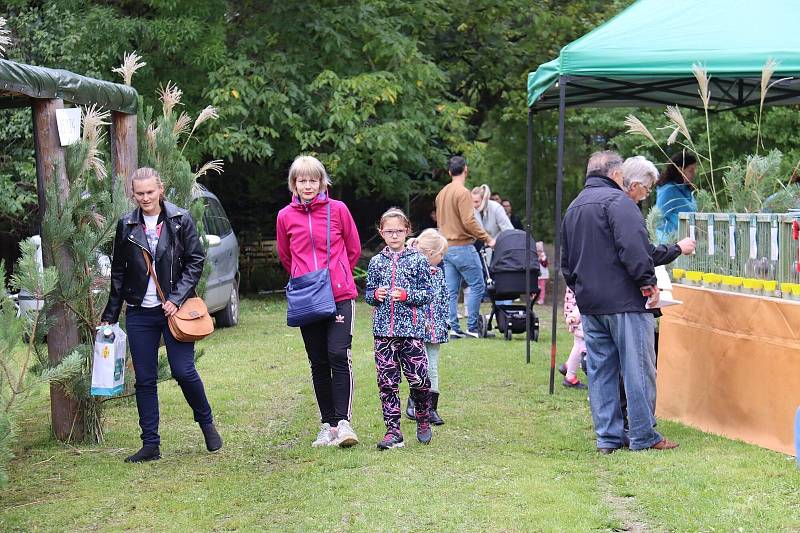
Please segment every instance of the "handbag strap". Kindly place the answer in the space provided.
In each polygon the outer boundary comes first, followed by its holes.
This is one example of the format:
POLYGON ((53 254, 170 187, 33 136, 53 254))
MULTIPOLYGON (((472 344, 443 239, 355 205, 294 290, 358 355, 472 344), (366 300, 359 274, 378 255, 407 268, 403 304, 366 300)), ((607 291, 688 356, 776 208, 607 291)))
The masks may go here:
POLYGON ((331 218, 330 211, 331 213, 330 203, 330 199, 328 199, 327 207, 326 224, 327 239, 326 250, 326 266, 330 268, 330 234, 331 218))
POLYGON ((148 275, 153 279, 158 295, 162 302, 162 304, 166 303, 166 299, 158 281, 155 271, 152 267, 152 263, 146 251, 142 249, 142 254, 144 258, 147 268, 148 275))
MULTIPOLYGON (((326 268, 329 268, 330 264, 330 232, 331 218, 330 214, 331 210, 330 205, 330 201, 327 202, 326 209, 326 234, 327 232, 326 241, 326 268)), ((313 236, 313 232, 310 233, 312 248, 312 255, 314 260, 315 268, 317 270, 316 248, 314 242, 313 236)))

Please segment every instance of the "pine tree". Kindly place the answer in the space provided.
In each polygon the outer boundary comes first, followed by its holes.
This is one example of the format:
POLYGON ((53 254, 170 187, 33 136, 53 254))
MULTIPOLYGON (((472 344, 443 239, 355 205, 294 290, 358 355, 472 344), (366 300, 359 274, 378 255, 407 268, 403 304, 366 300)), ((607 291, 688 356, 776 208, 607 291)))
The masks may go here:
MULTIPOLYGON (((6 465, 13 456, 13 448, 17 435, 16 416, 32 394, 39 390, 43 383, 70 383, 82 374, 84 366, 84 357, 78 350, 66 357, 55 367, 46 366, 47 357, 39 349, 47 328, 45 308, 36 309, 29 313, 18 314, 17 308, 4 286, 0 285, 0 374, 0 488, 8 482, 6 465)), ((12 288, 39 301, 43 300, 55 290, 57 283, 57 271, 52 267, 40 270, 40 265, 36 258, 36 246, 29 240, 21 243, 21 256, 16 265, 11 281, 12 288)), ((5 279, 5 266, 0 262, 0 278, 5 279)))

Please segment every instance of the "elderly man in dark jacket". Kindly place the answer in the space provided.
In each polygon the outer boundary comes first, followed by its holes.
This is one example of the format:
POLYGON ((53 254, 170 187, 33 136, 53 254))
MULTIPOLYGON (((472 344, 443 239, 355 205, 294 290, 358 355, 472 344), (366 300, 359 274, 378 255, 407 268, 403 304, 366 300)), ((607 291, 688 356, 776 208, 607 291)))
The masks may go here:
POLYGON ((654 317, 645 306, 649 296, 652 305, 657 304, 658 296, 653 260, 653 247, 650 243, 642 214, 634 202, 623 190, 622 158, 614 151, 594 153, 589 160, 585 188, 569 206, 562 225, 562 255, 561 268, 567 284, 575 293, 577 303, 581 312, 588 355, 587 364, 591 408, 599 453, 610 453, 622 447, 626 442, 620 402, 619 375, 623 376, 628 400, 629 444, 632 450, 673 448, 678 445, 663 438, 655 429, 654 411, 656 394, 655 378, 654 317))

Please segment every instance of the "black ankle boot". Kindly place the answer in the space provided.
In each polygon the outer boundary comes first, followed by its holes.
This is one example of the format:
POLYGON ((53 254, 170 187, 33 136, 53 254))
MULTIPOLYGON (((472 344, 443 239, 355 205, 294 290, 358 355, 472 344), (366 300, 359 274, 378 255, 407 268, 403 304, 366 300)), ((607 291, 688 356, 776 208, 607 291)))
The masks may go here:
POLYGON ((134 454, 127 457, 124 461, 127 463, 139 463, 161 459, 160 448, 156 445, 143 445, 139 451, 134 454))
POLYGON ((415 403, 411 395, 409 395, 406 408, 406 415, 408 419, 412 420, 416 420, 416 416, 415 403))
POLYGON ((209 423, 200 426, 204 436, 206 446, 208 451, 213 452, 222 448, 223 442, 221 437, 213 423, 209 423))
POLYGON ((438 406, 439 392, 431 393, 431 407, 429 411, 429 419, 431 424, 439 426, 444 424, 444 422, 438 414, 437 410, 438 406))

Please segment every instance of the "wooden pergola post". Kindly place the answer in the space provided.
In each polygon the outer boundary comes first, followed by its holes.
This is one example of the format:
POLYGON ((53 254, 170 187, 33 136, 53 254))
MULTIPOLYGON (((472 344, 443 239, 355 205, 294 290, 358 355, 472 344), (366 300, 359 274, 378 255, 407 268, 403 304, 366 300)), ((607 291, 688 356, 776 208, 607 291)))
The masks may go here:
MULTIPOLYGON (((55 111, 64 107, 62 99, 35 99, 32 104, 37 176, 37 186, 40 203, 40 221, 48 208, 61 208, 69 195, 69 184, 66 172, 64 151, 60 144, 55 111), (56 187, 59 206, 46 206, 46 191, 51 187, 56 187)), ((78 401, 68 396, 60 385, 50 384, 52 425, 55 436, 62 441, 72 440, 81 441, 85 438, 85 426, 82 412, 78 401)), ((49 311, 49 317, 53 321, 47 335, 48 355, 51 362, 56 364, 72 351, 80 342, 76 318, 63 304, 56 302, 49 311)), ((46 266, 56 266, 60 272, 68 272, 72 270, 72 259, 67 250, 55 248, 48 243, 43 242, 43 259, 46 266)))
POLYGON ((122 179, 125 185, 126 194, 131 194, 128 190, 128 181, 131 175, 137 168, 137 116, 115 111, 111 113, 111 147, 112 169, 112 191, 117 179, 122 179))
MULTIPOLYGON (((130 198, 132 192, 130 188, 130 176, 138 167, 137 138, 137 116, 115 111, 111 113, 110 138, 110 146, 112 165, 112 191, 116 191, 117 180, 122 180, 126 197, 130 198)), ((133 385, 135 377, 132 360, 128 359, 125 372, 134 379, 126 380, 125 394, 134 394, 133 385)))

